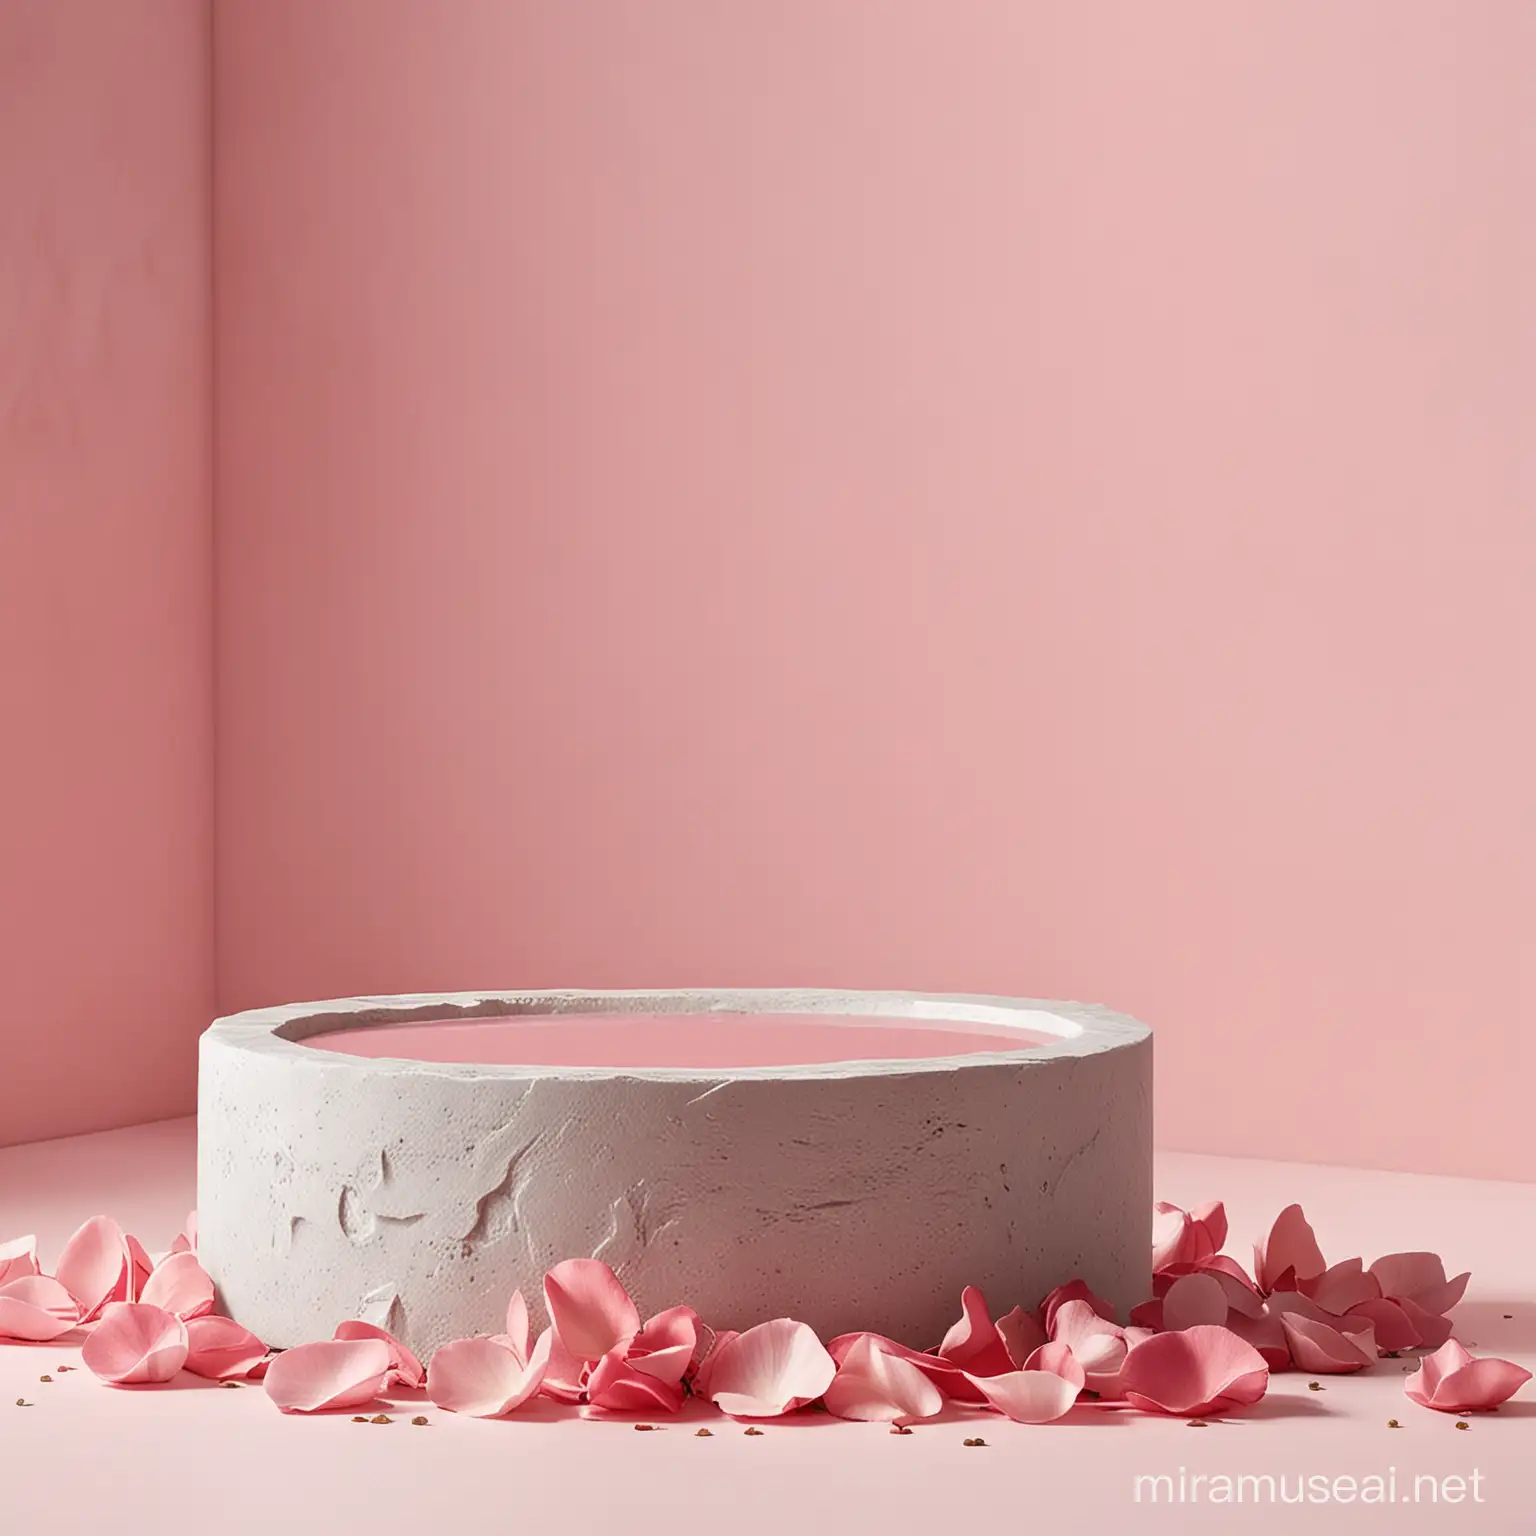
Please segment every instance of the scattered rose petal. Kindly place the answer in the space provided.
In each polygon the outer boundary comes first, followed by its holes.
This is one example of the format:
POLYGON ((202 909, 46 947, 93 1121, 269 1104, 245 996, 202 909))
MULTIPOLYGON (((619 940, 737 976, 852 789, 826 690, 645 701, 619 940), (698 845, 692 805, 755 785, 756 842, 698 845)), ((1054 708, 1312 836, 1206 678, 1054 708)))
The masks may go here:
MULTIPOLYGON (((353 1319, 342 1322, 337 1327, 332 1338, 345 1341, 365 1339, 381 1340, 390 1350, 390 1367, 394 1380, 404 1387, 414 1389, 422 1386, 425 1379, 425 1371, 418 1357, 394 1335, 377 1325, 361 1320, 353 1319)), ((524 1358, 520 1350, 519 1357, 524 1358)))
POLYGON ((1513 1362, 1491 1357, 1474 1357, 1456 1341, 1450 1339, 1433 1354, 1425 1358, 1417 1371, 1405 1379, 1404 1390, 1409 1397, 1425 1407, 1444 1412, 1465 1412, 1490 1410, 1507 1400, 1531 1378, 1531 1372, 1513 1362))
POLYGON ((125 1236, 116 1222, 105 1216, 96 1216, 83 1223, 68 1240, 57 1264, 55 1276, 73 1295, 80 1308, 82 1322, 93 1321, 109 1302, 125 1299, 128 1291, 130 1257, 125 1236))
POLYGON ((1470 1277, 1469 1271, 1447 1280, 1440 1256, 1426 1252, 1407 1252, 1382 1256, 1372 1264, 1369 1271, 1379 1285, 1381 1295, 1391 1299, 1408 1299, 1429 1315, 1443 1316, 1461 1300, 1470 1277))
POLYGON ((1284 1209, 1276 1219, 1267 1238, 1255 1245, 1255 1277, 1260 1289, 1266 1293, 1278 1289, 1295 1289, 1298 1282, 1320 1276, 1327 1267, 1317 1243, 1313 1230, 1307 1221, 1300 1205, 1292 1204, 1284 1209))
POLYGON ((36 1237, 30 1234, 0 1244, 0 1288, 14 1280, 33 1276, 40 1273, 36 1258, 36 1237))
POLYGON ((678 1306, 666 1310, 649 1319, 623 1352, 626 1363, 635 1370, 669 1385, 678 1384, 693 1363, 698 1337, 699 1318, 691 1307, 678 1306))
MULTIPOLYGON (((124 1239, 128 1254, 127 1283, 123 1300, 143 1300, 142 1291, 155 1267, 155 1262, 133 1234, 125 1234, 124 1239)), ((164 1304, 155 1301, 156 1306, 164 1304)))
POLYGON ((1162 1300, 1162 1325, 1164 1329, 1179 1330, 1198 1325, 1225 1325, 1229 1310, 1225 1291, 1219 1280, 1211 1275, 1196 1272, 1178 1277, 1162 1300))
POLYGON ((871 1422, 901 1423, 931 1417, 942 1409, 945 1396, 916 1365, 882 1349, 874 1335, 864 1334, 857 1337, 838 1365, 836 1375, 823 1398, 827 1411, 841 1418, 871 1422))
POLYGON ((526 1301, 520 1289, 515 1289, 509 1301, 505 1321, 505 1336, 510 1339, 520 1359, 527 1360, 530 1356, 530 1344, 531 1334, 529 1316, 526 1301))
POLYGON ((996 1320, 996 1328, 1014 1368, 1023 1368, 1025 1362, 1032 1353, 1047 1341, 1045 1329, 1037 1317, 1016 1305, 1010 1312, 996 1320))
POLYGON ((1354 1372, 1376 1362, 1377 1350, 1373 1327, 1367 1319, 1339 1320, 1334 1324, 1312 1320, 1297 1313, 1280 1314, 1280 1320, 1293 1363, 1300 1370, 1318 1374, 1333 1374, 1354 1372))
POLYGON ((208 1379, 223 1380, 246 1376, 265 1359, 268 1350, 262 1341, 234 1320, 223 1316, 205 1315, 186 1322, 189 1350, 183 1369, 208 1379))
POLYGON ((1342 1316, 1359 1304, 1381 1298, 1382 1290, 1375 1275, 1364 1270, 1361 1258, 1352 1258, 1331 1266, 1321 1274, 1300 1284, 1300 1289, 1325 1311, 1336 1316, 1342 1316))
POLYGON ((1372 1323, 1378 1349, 1385 1352, 1395 1352, 1420 1347, 1425 1341, 1398 1302, 1383 1297, 1356 1303, 1349 1311, 1348 1317, 1364 1319, 1372 1323))
POLYGON ((1230 1312, 1225 1326, 1258 1351, 1272 1372, 1288 1369, 1291 1364, 1290 1348, 1282 1324, 1283 1314, 1265 1311, 1259 1318, 1252 1318, 1230 1312))
POLYGON ((283 1351, 271 1360, 263 1380, 268 1397, 284 1412, 306 1413, 355 1408, 371 1402, 382 1393, 392 1373, 390 1349, 380 1338, 313 1342, 283 1351))
POLYGON ((969 1374, 993 1375, 1015 1368, 1005 1343, 992 1319, 983 1294, 977 1287, 968 1286, 963 1289, 961 1298, 962 1316, 947 1332, 937 1351, 939 1356, 969 1374))
POLYGON ((467 1338, 444 1345, 432 1357, 426 1371, 426 1392, 439 1408, 473 1417, 497 1418, 515 1411, 538 1392, 548 1363, 554 1334, 549 1330, 543 1331, 525 1363, 506 1338, 467 1338))
POLYGON ((1408 1322, 1419 1335, 1421 1346, 1436 1351, 1448 1341, 1454 1326, 1448 1318, 1424 1309, 1411 1296, 1392 1298, 1408 1322))
POLYGON ((1223 1202, 1213 1201, 1188 1211, 1162 1201, 1154 1206, 1152 1267, 1154 1272, 1176 1265, 1199 1265, 1218 1254, 1226 1239, 1228 1227, 1223 1202))
POLYGON ((1120 1376, 1128 1355, 1128 1345, 1125 1330, 1095 1312, 1089 1302, 1074 1299, 1065 1302, 1055 1310, 1053 1341, 1066 1343, 1085 1372, 1087 1388, 1105 1397, 1117 1397, 1121 1391, 1120 1376))
POLYGON ((772 1417, 787 1413, 821 1396, 835 1377, 837 1366, 810 1326, 782 1317, 744 1331, 720 1349, 710 1376, 710 1396, 723 1412, 738 1417, 772 1417))
POLYGON ((189 1212, 181 1231, 172 1242, 169 1252, 197 1251, 197 1214, 194 1210, 189 1212))
MULTIPOLYGON (((731 1330, 722 1330, 714 1334, 710 1348, 698 1363, 691 1383, 694 1394, 702 1399, 710 1399, 710 1382, 715 1364, 724 1348, 739 1336, 738 1332, 731 1330)), ((849 1335, 849 1340, 856 1336, 849 1335)))
POLYGON ((1114 1309, 1107 1301, 1093 1293, 1082 1279, 1076 1278, 1052 1290, 1043 1300, 1038 1309, 1039 1318, 1048 1337, 1055 1338, 1055 1316, 1061 1306, 1072 1301, 1086 1302, 1090 1309, 1106 1320, 1114 1322, 1114 1309))
POLYGON ((1072 1407, 1085 1383, 1085 1374, 1070 1346, 1063 1342, 1052 1342, 1042 1346, 1033 1353, 1024 1369, 989 1377, 972 1377, 972 1381, 988 1405, 1019 1423, 1040 1424, 1059 1419, 1072 1407))
POLYGON ((680 1412, 685 1396, 681 1383, 681 1371, 686 1368, 687 1360, 679 1361, 676 1378, 669 1380, 643 1371, 626 1358, 622 1350, 617 1349, 602 1358, 592 1370, 586 1383, 586 1398, 593 1407, 610 1412, 680 1412))
POLYGON ((1140 1343, 1128 1353, 1121 1375, 1121 1386, 1127 1400, 1136 1407, 1184 1417, 1222 1413, 1257 1402, 1267 1389, 1269 1371, 1261 1354, 1226 1327, 1196 1326, 1183 1331, 1159 1334, 1140 1343))
POLYGON ((99 1323, 82 1346, 82 1362, 102 1381, 119 1386, 163 1383, 173 1378, 185 1364, 189 1353, 189 1340, 185 1323, 173 1313, 149 1303, 112 1302, 104 1308, 99 1323))
POLYGON ((194 1253, 186 1251, 168 1256, 153 1270, 144 1283, 139 1298, 143 1302, 170 1311, 185 1321, 211 1313, 214 1305, 214 1283, 202 1266, 194 1253))
MULTIPOLYGON (((547 1328, 540 1336, 540 1342, 548 1335, 547 1364, 541 1384, 541 1392, 561 1402, 576 1403, 583 1400, 590 1364, 578 1358, 567 1349, 553 1328, 547 1328)), ((516 1343, 509 1334, 508 1343, 516 1343)))
POLYGON ((59 1337, 76 1327, 80 1320, 80 1309, 74 1297, 67 1288, 54 1278, 37 1274, 23 1274, 0 1287, 0 1338, 31 1342, 47 1342, 59 1337))
POLYGON ((609 1265, 596 1259, 571 1259, 556 1265, 545 1275, 544 1290, 552 1325, 567 1350, 578 1359, 594 1362, 618 1346, 627 1344, 640 1329, 639 1311, 609 1265))

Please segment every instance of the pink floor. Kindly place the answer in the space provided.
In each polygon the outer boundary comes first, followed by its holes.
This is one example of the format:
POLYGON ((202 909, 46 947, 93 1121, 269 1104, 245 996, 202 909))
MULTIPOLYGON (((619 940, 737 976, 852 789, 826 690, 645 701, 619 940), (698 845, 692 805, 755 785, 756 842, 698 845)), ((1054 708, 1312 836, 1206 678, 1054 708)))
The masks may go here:
MULTIPOLYGON (((256 1387, 225 1391, 183 1375, 172 1389, 113 1391, 82 1372, 55 1374, 78 1348, 0 1345, 0 1532, 153 1536, 195 1527, 225 1536, 390 1533, 715 1533, 719 1536, 886 1532, 1246 1531, 1531 1532, 1536 1529, 1536 1399, 1530 1392, 1458 1432, 1453 1418, 1419 1409, 1401 1393, 1404 1361, 1383 1360, 1363 1376, 1324 1378, 1320 1393, 1294 1372, 1275 1377, 1268 1398, 1248 1415, 1196 1431, 1179 1421, 1076 1409, 1063 1423, 1032 1428, 960 1413, 902 1436, 817 1415, 749 1437, 715 1417, 713 1438, 695 1439, 687 1417, 658 1434, 634 1434, 626 1424, 573 1421, 563 1409, 502 1422, 463 1421, 403 1394, 390 1427, 281 1417, 256 1387), (1385 1476, 1394 1467, 1400 1492, 1418 1475, 1481 1475, 1482 1503, 1430 1506, 1156 1507, 1133 1500, 1137 1474, 1237 1474, 1385 1476), (988 1447, 968 1450, 961 1439, 979 1433, 988 1447), (424 1411, 432 1422, 420 1429, 403 1420, 424 1411)), ((1463 1341, 1536 1367, 1536 1187, 1164 1153, 1159 1159, 1158 1194, 1185 1206, 1219 1194, 1231 1213, 1235 1248, 1288 1201, 1301 1200, 1331 1258, 1418 1246, 1438 1249, 1452 1268, 1472 1268, 1472 1286, 1455 1315, 1463 1341)), ((50 1256, 83 1216, 109 1210, 153 1247, 167 1244, 193 1200, 193 1125, 180 1121, 0 1151, 0 1238, 34 1230, 50 1256)))

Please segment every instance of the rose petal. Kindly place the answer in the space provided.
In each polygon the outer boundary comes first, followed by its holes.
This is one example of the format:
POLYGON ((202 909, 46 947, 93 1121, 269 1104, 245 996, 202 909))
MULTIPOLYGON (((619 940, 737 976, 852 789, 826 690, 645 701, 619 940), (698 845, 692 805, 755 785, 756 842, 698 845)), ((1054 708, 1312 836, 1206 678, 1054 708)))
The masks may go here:
POLYGON ((822 1395, 835 1377, 837 1366, 810 1326, 782 1317, 744 1331, 721 1348, 710 1376, 710 1397, 725 1413, 740 1417, 770 1417, 784 1414, 822 1395))
POLYGON ((1256 1319, 1230 1312, 1225 1326, 1257 1350, 1272 1372, 1288 1369, 1292 1364, 1289 1347, 1282 1323, 1283 1314, 1266 1312, 1256 1319))
POLYGON ((554 1335, 547 1329, 538 1338, 525 1365, 508 1343, 489 1338, 467 1338, 444 1345, 432 1357, 426 1371, 426 1391, 438 1408, 474 1417, 495 1418, 515 1411, 539 1391, 549 1360, 554 1335))
POLYGON ((1055 1338, 1055 1317, 1060 1307, 1073 1301, 1085 1302, 1091 1310, 1108 1321, 1114 1322, 1114 1308, 1106 1301, 1092 1292, 1084 1281, 1078 1278, 1054 1289, 1044 1298, 1037 1310, 1042 1325, 1048 1337, 1055 1338))
POLYGON ((1178 1330, 1199 1325, 1224 1325, 1229 1314, 1226 1293, 1221 1283, 1213 1276, 1197 1272, 1179 1277, 1169 1289, 1162 1302, 1162 1325, 1164 1329, 1178 1330))
MULTIPOLYGON (((157 1265, 137 1238, 131 1234, 125 1234, 124 1240, 128 1255, 127 1285, 123 1299, 131 1301, 143 1299, 142 1291, 154 1269, 157 1265)), ((164 1306, 161 1302, 151 1304, 164 1306)))
POLYGON ((1331 1266, 1321 1274, 1302 1283, 1299 1288, 1325 1311, 1336 1316, 1342 1316, 1356 1305, 1379 1298, 1383 1293, 1375 1273, 1365 1271, 1361 1258, 1352 1258, 1331 1266))
POLYGON ((73 1295, 56 1279, 38 1274, 29 1274, 16 1277, 0 1288, 0 1338, 32 1342, 47 1342, 59 1337, 76 1327, 80 1319, 80 1309, 73 1295))
POLYGON ((624 1413, 677 1412, 681 1410, 685 1396, 681 1383, 681 1373, 688 1363, 686 1359, 679 1362, 676 1375, 670 1380, 645 1372, 626 1359, 623 1350, 616 1349, 599 1361, 590 1374, 586 1386, 587 1402, 601 1410, 624 1413))
POLYGON ((822 1398, 829 1413, 850 1420, 903 1423, 931 1417, 943 1409, 944 1395, 922 1371, 909 1361, 881 1349, 874 1335, 859 1335, 837 1367, 837 1374, 822 1398))
POLYGON ((1081 1300, 1070 1300, 1057 1307, 1054 1317, 1053 1342, 1067 1343, 1086 1374, 1086 1387, 1102 1396, 1117 1397, 1120 1392, 1120 1374, 1127 1357, 1128 1346, 1124 1330, 1095 1312, 1090 1304, 1081 1300))
POLYGON ((1370 1274, 1379 1282, 1380 1294, 1390 1299, 1411 1298, 1423 1311, 1442 1316, 1460 1301, 1470 1277, 1470 1271, 1447 1281, 1441 1257, 1431 1252, 1405 1252, 1386 1255, 1376 1260, 1370 1267, 1370 1274))
POLYGON ((169 1251, 173 1253, 185 1251, 197 1251, 197 1211, 189 1212, 182 1229, 173 1241, 169 1251))
POLYGON ((189 1350, 183 1368, 194 1374, 207 1378, 221 1380, 247 1376, 267 1355, 266 1347, 260 1339, 232 1319, 222 1316, 206 1315, 186 1321, 189 1350))
POLYGON ((1356 1303, 1347 1313, 1346 1317, 1363 1319, 1372 1323, 1378 1349, 1385 1352, 1396 1352, 1419 1347, 1424 1343, 1424 1339, 1398 1302, 1382 1297, 1356 1303))
POLYGON ((93 1320, 109 1302, 124 1299, 128 1290, 130 1257, 125 1236, 116 1222, 105 1216, 96 1216, 83 1223, 68 1240, 57 1264, 55 1276, 73 1295, 80 1308, 82 1323, 93 1320))
POLYGON ((1506 1400, 1531 1378, 1531 1372, 1513 1362, 1492 1357, 1474 1357, 1456 1341, 1449 1340, 1433 1354, 1424 1359, 1418 1371, 1405 1380, 1404 1390, 1410 1398, 1426 1407, 1445 1412, 1466 1412, 1490 1410, 1506 1400))
POLYGON ((997 1320, 995 1325, 1013 1368, 1023 1368, 1025 1362, 1034 1351, 1047 1342, 1047 1337, 1043 1326, 1033 1313, 1026 1312, 1021 1306, 1015 1306, 1011 1311, 997 1320))
POLYGON ((571 1259, 556 1265, 545 1275, 544 1290, 552 1325, 567 1350, 578 1359, 596 1362, 614 1348, 627 1344, 640 1329, 639 1311, 610 1266, 596 1259, 571 1259))
POLYGON ((1153 1243, 1153 1271, 1158 1271, 1173 1265, 1199 1265, 1216 1255, 1226 1239, 1228 1227, 1223 1202, 1214 1201, 1187 1211, 1163 1201, 1154 1206, 1153 1243))
POLYGON ((413 1389, 421 1387, 425 1379, 425 1371, 418 1357, 394 1335, 377 1325, 362 1320, 354 1319, 341 1322, 334 1331, 333 1339, 347 1341, 365 1339, 378 1339, 388 1347, 390 1354, 390 1367, 394 1380, 404 1387, 413 1389))
POLYGON ((583 1401, 589 1369, 588 1363, 579 1359, 567 1349, 552 1328, 547 1328, 538 1336, 541 1342, 548 1336, 547 1365, 541 1383, 541 1392, 561 1402, 576 1403, 583 1401))
POLYGON ((531 1334, 529 1316, 526 1301, 520 1289, 515 1289, 508 1304, 505 1322, 505 1334, 511 1340, 519 1358, 525 1361, 529 1359, 531 1334))
POLYGON ((1399 1297, 1394 1299, 1409 1324, 1419 1335, 1422 1347, 1434 1350, 1441 1348, 1451 1337, 1453 1325, 1449 1318, 1426 1310, 1410 1297, 1399 1297))
POLYGON ((1378 1356, 1373 1328, 1368 1320, 1362 1318, 1347 1326, 1341 1318, 1338 1325, 1317 1321, 1293 1313, 1280 1315, 1280 1321, 1292 1360, 1298 1369, 1317 1374, 1349 1373, 1374 1363, 1378 1356))
POLYGON ((99 1323, 82 1347, 82 1362, 101 1380, 113 1385, 159 1384, 168 1381, 180 1371, 189 1355, 189 1339, 185 1323, 171 1312, 149 1303, 113 1302, 104 1307, 99 1323))
POLYGON ((1044 1343, 1033 1352, 1022 1368, 1030 1372, 1047 1371, 1062 1377, 1080 1390, 1086 1385, 1086 1373, 1069 1345, 1061 1341, 1044 1343))
POLYGON ((359 1407, 376 1399, 383 1391, 392 1373, 390 1349, 380 1338, 312 1342, 285 1351, 270 1361, 264 1381, 267 1396, 284 1412, 308 1413, 359 1407))
POLYGON ((168 1256, 155 1268, 144 1283, 139 1299, 173 1313, 185 1321, 208 1314, 214 1307, 214 1284, 194 1253, 188 1251, 168 1256))
POLYGON ((740 1335, 734 1330, 721 1330, 713 1336, 711 1346, 702 1359, 698 1362, 691 1385, 694 1395, 707 1400, 710 1395, 710 1382, 714 1367, 723 1349, 740 1335))
POLYGON ((1146 1410, 1184 1416, 1223 1412, 1258 1401, 1267 1389, 1269 1370, 1261 1354, 1226 1327, 1197 1326, 1178 1332, 1162 1333, 1137 1344, 1128 1354, 1121 1375, 1121 1386, 1127 1401, 1146 1410))
POLYGON ((33 1276, 40 1272, 36 1257, 36 1237, 30 1234, 0 1244, 0 1287, 17 1279, 33 1276))
POLYGON ((1040 1424, 1059 1419, 1069 1411, 1079 1395, 1079 1386, 1053 1371, 1026 1369, 989 1377, 970 1378, 988 1404, 1016 1422, 1027 1424, 1040 1424))
POLYGON ((962 1316, 947 1332, 937 1351, 938 1355, 968 1373, 991 1376, 1014 1368, 1005 1343, 993 1322, 983 1294, 976 1287, 968 1286, 963 1289, 961 1298, 962 1316))
POLYGON ((1297 1282, 1320 1276, 1327 1267, 1317 1243, 1313 1230, 1307 1221, 1300 1205, 1292 1204, 1284 1209, 1276 1219, 1266 1239, 1255 1245, 1255 1277, 1261 1290, 1267 1292, 1282 1288, 1295 1288, 1297 1282))
POLYGON ((630 1367, 668 1385, 678 1384, 693 1363, 697 1339, 698 1317, 690 1307, 678 1306, 658 1314, 646 1322, 623 1354, 630 1367))

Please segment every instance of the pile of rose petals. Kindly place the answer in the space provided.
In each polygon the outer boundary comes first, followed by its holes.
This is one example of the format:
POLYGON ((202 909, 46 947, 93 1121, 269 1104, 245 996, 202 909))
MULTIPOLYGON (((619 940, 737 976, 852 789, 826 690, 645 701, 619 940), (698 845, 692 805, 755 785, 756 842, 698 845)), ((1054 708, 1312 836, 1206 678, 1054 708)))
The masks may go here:
POLYGON ((264 1378, 265 1392, 282 1411, 301 1414, 357 1409, 395 1390, 422 1390, 439 1408, 472 1417, 506 1417, 540 1397, 578 1406, 585 1415, 677 1413, 691 1397, 739 1420, 772 1418, 815 1405, 840 1418, 904 1425, 935 1417, 951 1403, 1033 1425, 1061 1419, 1075 1406, 1189 1416, 1224 1415, 1262 1399, 1272 1370, 1354 1373, 1403 1350, 1431 1351, 1404 1384, 1408 1397, 1430 1409, 1460 1413, 1497 1407, 1531 1377, 1509 1361, 1475 1358, 1452 1339, 1447 1313, 1461 1298, 1469 1276, 1448 1278, 1437 1255, 1413 1252, 1327 1263, 1300 1206, 1287 1206, 1255 1248, 1252 1274, 1227 1253, 1225 1209, 1217 1201, 1189 1211, 1161 1203, 1154 1210, 1152 1298, 1133 1309, 1126 1327, 1081 1279, 1059 1286, 1030 1311, 1018 1306, 995 1319, 979 1289, 962 1291, 959 1317, 938 1344, 921 1349, 868 1331, 846 1334, 825 1344, 802 1322, 780 1317, 739 1332, 712 1330, 692 1308, 678 1304, 645 1319, 611 1267, 595 1259, 573 1258, 551 1268, 542 1285, 549 1325, 534 1339, 525 1298, 513 1293, 502 1333, 454 1340, 423 1363, 393 1335, 370 1322, 345 1320, 330 1338, 275 1353, 236 1321, 215 1313, 215 1286, 197 1258, 195 1212, 168 1252, 155 1258, 108 1217, 94 1217, 70 1238, 50 1275, 41 1270, 32 1238, 0 1244, 0 1341, 47 1342, 83 1330, 82 1362, 101 1380, 118 1387, 163 1384, 184 1370, 215 1380, 264 1378))

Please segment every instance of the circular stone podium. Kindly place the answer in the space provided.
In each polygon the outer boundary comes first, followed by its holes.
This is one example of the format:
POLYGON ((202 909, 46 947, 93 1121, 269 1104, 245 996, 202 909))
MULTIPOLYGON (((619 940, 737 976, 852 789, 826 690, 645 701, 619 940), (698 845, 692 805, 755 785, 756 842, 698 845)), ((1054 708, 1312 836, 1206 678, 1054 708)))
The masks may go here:
POLYGON ((719 990, 436 994, 346 999, 256 1010, 217 1020, 201 1038, 198 1137, 199 1252, 230 1314, 278 1348, 329 1336, 340 1320, 362 1317, 388 1327, 421 1352, 463 1335, 500 1332, 510 1291, 520 1286, 539 1323, 544 1270, 566 1257, 597 1256, 613 1266, 645 1316, 685 1300, 717 1329, 791 1315, 830 1337, 867 1328, 920 1348, 935 1345, 958 1314, 962 1286, 980 1286, 997 1313, 1079 1275, 1123 1314, 1150 1291, 1152 1039, 1144 1025, 1103 1008, 1075 1003, 888 992, 719 990))

